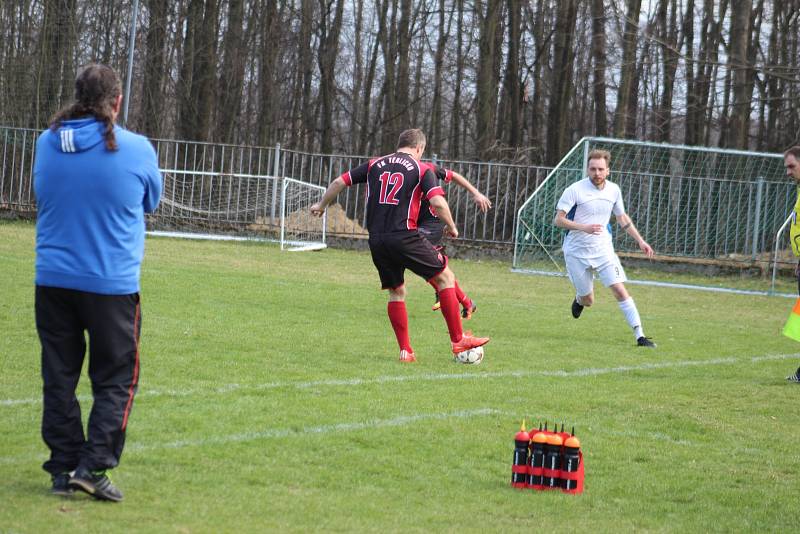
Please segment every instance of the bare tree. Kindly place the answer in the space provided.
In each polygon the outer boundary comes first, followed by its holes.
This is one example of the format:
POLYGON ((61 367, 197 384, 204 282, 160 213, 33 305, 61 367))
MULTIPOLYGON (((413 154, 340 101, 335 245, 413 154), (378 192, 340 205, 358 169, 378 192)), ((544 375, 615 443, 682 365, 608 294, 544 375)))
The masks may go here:
POLYGON ((728 131, 724 142, 726 146, 737 148, 746 148, 750 109, 751 104, 749 98, 752 93, 752 69, 749 64, 748 49, 750 44, 752 0, 732 0, 732 12, 731 31, 729 49, 729 68, 732 73, 731 79, 733 95, 733 100, 728 131))
POLYGON ((441 140, 442 134, 443 90, 443 73, 444 67, 445 47, 450 35, 450 28, 453 20, 454 10, 449 10, 447 14, 445 0, 439 0, 438 7, 438 35, 434 57, 433 68, 434 85, 433 85, 431 123, 430 129, 431 137, 431 149, 436 152, 440 151, 443 145, 441 140))
POLYGON ((520 75, 520 65, 522 4, 521 0, 507 0, 508 29, 507 52, 499 117, 497 131, 509 146, 516 147, 521 144, 521 127, 522 123, 521 111, 523 91, 520 75))
POLYGON ((657 15, 657 25, 661 51, 662 67, 661 96, 655 118, 655 128, 656 132, 655 140, 668 143, 671 139, 671 126, 675 81, 679 60, 679 52, 681 45, 678 40, 679 29, 677 20, 678 8, 676 0, 659 0, 657 15))
POLYGON ((595 135, 603 136, 607 135, 606 78, 606 21, 604 0, 592 0, 592 42, 593 76, 594 124, 594 131, 595 135))
POLYGON ((35 92, 30 125, 42 125, 66 100, 72 96, 68 89, 75 77, 74 66, 72 62, 76 25, 74 19, 76 0, 45 0, 42 26, 40 34, 38 56, 35 78, 35 92))
POLYGON ((333 120, 333 103, 336 91, 334 78, 338 48, 339 36, 341 30, 343 11, 343 2, 331 0, 319 0, 321 14, 319 28, 319 39, 318 64, 320 72, 320 104, 321 108, 320 149, 324 154, 332 151, 333 120))
POLYGON ((501 51, 499 46, 502 42, 502 0, 486 0, 485 5, 482 0, 477 0, 475 6, 480 30, 479 53, 476 80, 476 96, 477 104, 476 115, 477 149, 478 153, 485 157, 496 140, 495 127, 499 81, 498 77, 501 51))
POLYGON ((222 46, 221 73, 217 83, 216 126, 214 138, 224 142, 233 142, 238 140, 236 125, 242 105, 246 56, 242 51, 246 42, 243 23, 244 19, 244 0, 228 0, 227 21, 226 30, 223 37, 222 46))
MULTIPOLYGON (((133 87, 128 125, 153 136, 263 144, 282 143, 298 150, 369 153, 392 148, 399 130, 420 123, 429 132, 431 148, 446 158, 524 157, 531 162, 556 162, 576 138, 592 133, 687 143, 779 150, 800 140, 800 0, 632 0, 373 0, 177 0, 171 3, 145 0, 135 22, 144 25, 135 43, 133 87)), ((77 65, 103 60, 124 73, 133 4, 111 0, 2 0, 0 10, 0 124, 41 127, 71 93, 77 65)))
POLYGON ((448 143, 452 157, 456 158, 460 156, 461 152, 461 102, 463 73, 466 69, 466 56, 463 44, 463 32, 465 15, 464 4, 464 0, 455 0, 457 13, 458 13, 456 31, 456 58, 455 62, 456 76, 454 87, 454 91, 450 115, 451 113, 450 143, 448 143))
POLYGON ((149 12, 149 21, 146 34, 146 45, 144 65, 144 79, 142 89, 142 110, 140 122, 142 131, 148 136, 157 137, 161 135, 162 115, 165 103, 163 95, 163 86, 165 75, 166 40, 168 24, 167 19, 167 4, 160 0, 146 0, 145 5, 149 12))
MULTIPOLYGON (((258 122, 256 143, 264 145, 276 142, 275 124, 277 120, 277 114, 273 102, 279 98, 279 94, 276 89, 277 85, 278 56, 279 48, 277 38, 282 16, 279 11, 278 0, 262 0, 259 21, 259 39, 258 64, 259 98, 257 108, 258 122)), ((293 134, 301 130, 302 126, 295 123, 292 129, 293 134)))
POLYGON ((620 84, 618 91, 617 104, 615 112, 614 133, 615 137, 631 137, 634 132, 629 131, 629 116, 634 115, 635 101, 637 97, 637 88, 635 83, 637 71, 636 57, 638 37, 638 25, 641 9, 641 0, 627 0, 624 25, 624 32, 622 40, 622 59, 620 84))
POLYGON ((547 127, 548 136, 547 141, 546 161, 550 164, 555 164, 566 150, 568 141, 568 118, 569 100, 573 76, 573 62, 575 54, 571 38, 574 34, 577 14, 578 0, 563 0, 558 3, 556 23, 555 41, 553 47, 553 73, 552 90, 548 112, 547 127))

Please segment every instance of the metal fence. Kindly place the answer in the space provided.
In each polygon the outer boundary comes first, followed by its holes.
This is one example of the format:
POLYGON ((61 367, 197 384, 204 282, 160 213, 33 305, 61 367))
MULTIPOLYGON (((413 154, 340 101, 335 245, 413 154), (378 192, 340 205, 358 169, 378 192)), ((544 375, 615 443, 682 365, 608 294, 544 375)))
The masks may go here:
POLYGON ((35 210, 35 200, 32 187, 33 165, 36 139, 39 133, 35 130, 15 128, 0 128, 0 208, 28 212, 35 210))
MULTIPOLYGON (((239 175, 288 177, 324 186, 344 172, 366 161, 366 156, 315 154, 275 147, 245 146, 173 140, 153 139, 152 143, 157 151, 160 168, 222 175, 239 175)), ((448 200, 462 240, 479 243, 513 244, 515 232, 515 213, 545 178, 551 168, 497 163, 439 160, 434 156, 436 163, 459 172, 492 201, 494 208, 486 214, 480 213, 468 192, 456 186, 447 187, 448 200)), ((36 209, 32 186, 33 157, 38 130, 0 127, 0 149, 3 155, 0 170, 0 208, 31 212, 36 209)), ((366 213, 365 186, 355 186, 345 191, 337 198, 345 216, 331 233, 343 236, 362 236, 366 213)))
MULTIPOLYGON (((611 179, 620 186, 627 213, 631 215, 642 235, 661 256, 707 261, 717 264, 736 263, 764 268, 775 262, 785 261, 782 254, 773 254, 777 242, 779 252, 788 248, 778 232, 792 209, 796 196, 795 184, 786 179, 781 155, 585 137, 569 152, 519 212, 519 230, 513 265, 518 269, 541 270, 554 267, 562 268, 561 247, 564 231, 553 225, 554 208, 562 192, 570 185, 586 176, 586 157, 591 149, 606 149, 612 153, 611 179)), ((616 251, 638 252, 638 245, 623 231, 614 231, 612 235, 616 251)))
MULTIPOLYGON (((742 153, 698 159, 690 154, 721 152, 687 147, 654 147, 641 143, 592 140, 593 144, 614 149, 613 179, 621 185, 626 206, 643 234, 660 253, 678 257, 713 258, 751 264, 755 261, 771 265, 791 261, 785 254, 789 237, 779 231, 795 199, 795 187, 783 177, 781 156, 742 153), (692 168, 676 168, 677 162, 692 162, 692 168), (622 145, 628 146, 625 159, 620 159, 622 145)), ((551 224, 557 198, 565 186, 585 174, 582 163, 589 140, 564 158, 559 175, 545 181, 552 168, 496 163, 432 159, 438 164, 461 173, 492 201, 494 208, 485 214, 479 212, 468 192, 454 185, 447 188, 448 200, 462 240, 479 244, 499 244, 507 252, 515 245, 515 266, 536 265, 541 252, 558 255, 562 232, 551 224)), ((161 168, 229 178, 235 175, 286 177, 324 186, 344 172, 368 160, 363 156, 316 154, 276 147, 244 146, 173 140, 153 139, 161 168)), ((32 186, 33 166, 37 130, 0 127, 0 209, 35 214, 36 204, 32 186)), ((348 237, 364 237, 366 200, 364 185, 346 189, 338 198, 340 220, 328 216, 328 234, 348 237)), ((236 194, 234 202, 247 202, 248 206, 228 206, 234 197, 226 198, 226 209, 235 214, 251 209, 252 196, 236 194)), ((636 250, 633 242, 621 231, 613 238, 619 250, 636 250)), ((221 220, 226 232, 235 231, 239 220, 221 220)), ((275 193, 263 196, 274 203, 280 194, 275 193)))

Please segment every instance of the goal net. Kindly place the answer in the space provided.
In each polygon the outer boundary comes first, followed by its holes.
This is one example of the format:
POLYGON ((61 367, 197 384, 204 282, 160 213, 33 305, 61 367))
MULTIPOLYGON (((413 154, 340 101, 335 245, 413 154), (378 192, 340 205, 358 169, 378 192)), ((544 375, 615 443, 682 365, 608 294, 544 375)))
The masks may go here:
MULTIPOLYGON (((566 187, 586 176, 587 154, 594 149, 606 149, 612 154, 609 180, 620 185, 626 210, 641 234, 651 245, 659 258, 679 260, 769 266, 779 232, 795 201, 795 187, 784 175, 783 160, 781 155, 598 138, 584 138, 571 149, 518 211, 513 265, 516 270, 552 274, 564 271, 561 248, 564 231, 553 225, 557 202, 566 187)), ((612 233, 615 250, 622 256, 638 256, 640 252, 634 240, 614 224, 612 233)))
POLYGON ((310 207, 321 199, 325 191, 324 187, 306 183, 301 181, 285 177, 282 181, 280 235, 281 249, 286 250, 300 251, 305 250, 318 250, 326 247, 325 240, 325 233, 327 218, 327 212, 320 218, 311 214, 310 207))
POLYGON ((267 241, 280 243, 282 249, 323 248, 325 243, 324 218, 311 217, 309 207, 322 196, 324 188, 289 178, 278 178, 274 176, 170 169, 162 169, 163 187, 161 202, 155 213, 148 215, 147 222, 148 233, 152 235, 202 239, 267 241))

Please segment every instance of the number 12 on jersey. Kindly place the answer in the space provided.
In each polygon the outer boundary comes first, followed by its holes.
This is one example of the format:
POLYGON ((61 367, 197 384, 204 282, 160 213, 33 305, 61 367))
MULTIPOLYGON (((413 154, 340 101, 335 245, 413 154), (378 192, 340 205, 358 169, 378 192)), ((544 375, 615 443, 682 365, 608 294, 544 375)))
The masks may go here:
POLYGON ((395 197, 403 184, 404 178, 402 173, 395 173, 384 172, 380 176, 381 187, 379 197, 379 203, 386 204, 398 205, 400 200, 395 197))

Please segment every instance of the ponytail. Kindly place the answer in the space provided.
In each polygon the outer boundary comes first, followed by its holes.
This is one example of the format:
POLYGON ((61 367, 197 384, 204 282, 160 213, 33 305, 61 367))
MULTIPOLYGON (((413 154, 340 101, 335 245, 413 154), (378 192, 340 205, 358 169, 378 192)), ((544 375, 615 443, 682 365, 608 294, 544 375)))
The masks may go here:
POLYGON ((83 117, 92 116, 105 125, 103 134, 106 148, 111 151, 119 149, 114 135, 114 108, 117 99, 121 93, 121 84, 119 78, 112 68, 100 64, 89 64, 79 72, 75 84, 75 102, 63 108, 54 115, 50 122, 50 130, 55 131, 62 125, 63 121, 83 117))

